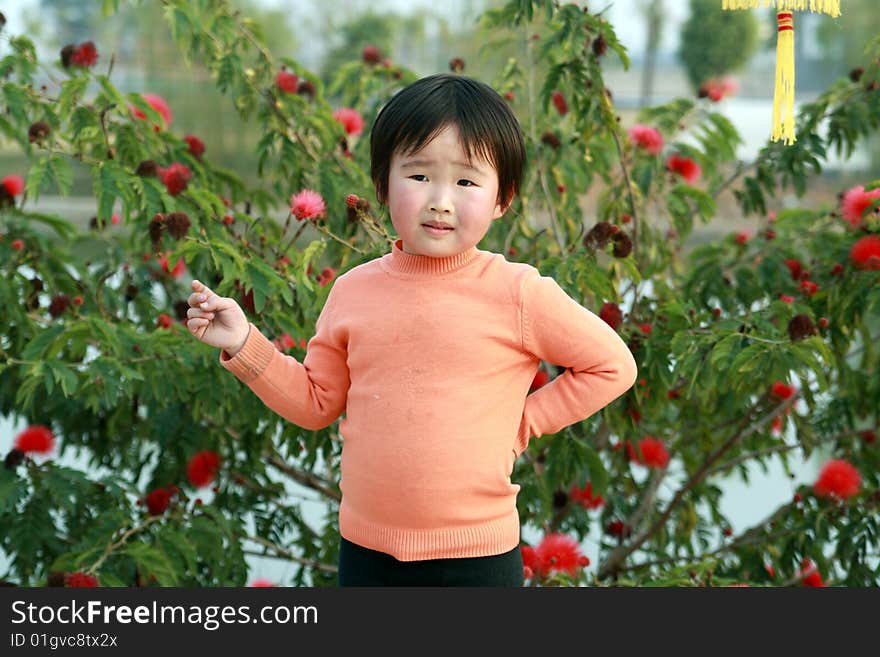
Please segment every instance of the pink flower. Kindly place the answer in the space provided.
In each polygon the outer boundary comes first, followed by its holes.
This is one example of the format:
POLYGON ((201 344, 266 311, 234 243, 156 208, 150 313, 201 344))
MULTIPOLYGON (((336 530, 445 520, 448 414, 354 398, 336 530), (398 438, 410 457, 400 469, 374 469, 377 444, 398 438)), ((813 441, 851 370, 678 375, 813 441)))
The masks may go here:
POLYGON ((635 124, 630 128, 629 133, 630 138, 640 147, 652 155, 656 155, 660 153, 664 144, 663 138, 659 131, 653 127, 640 124, 635 124))
POLYGON ((321 216, 325 213, 326 209, 325 201, 319 193, 309 189, 305 189, 290 197, 290 211, 298 220, 311 219, 321 216))
POLYGON ((270 580, 266 578, 257 578, 252 581, 249 587, 258 587, 256 588, 265 587, 275 587, 275 584, 270 580))
POLYGON ((6 189, 10 196, 18 196, 24 189, 25 184, 22 176, 14 175, 9 175, 3 178, 2 184, 6 189))
POLYGON ((341 108, 333 112, 333 118, 343 126, 347 134, 353 136, 359 135, 363 131, 364 125, 364 120, 358 111, 352 108, 341 108))
POLYGON ((851 497, 857 494, 861 483, 861 478, 857 469, 845 460, 839 459, 831 459, 824 465, 817 480, 814 485, 814 492, 819 496, 825 497, 832 496, 842 499, 851 497))
POLYGON ((676 153, 667 158, 666 165, 667 169, 682 176, 687 182, 692 184, 700 178, 701 174, 701 170, 698 164, 691 158, 681 156, 676 153))
POLYGON ((880 188, 874 189, 866 192, 863 185, 859 185, 850 189, 844 193, 841 204, 841 212, 844 219, 854 227, 859 227, 862 222, 862 216, 866 210, 871 206, 873 201, 880 199, 880 188))
MULTIPOLYGON (((165 128, 170 127, 172 120, 172 113, 166 101, 158 95, 146 93, 142 95, 143 99, 157 112, 161 115, 164 120, 165 128)), ((135 117, 141 119, 147 119, 145 113, 136 107, 132 107, 132 111, 135 117)), ((159 132, 161 128, 157 125, 154 125, 154 131, 159 132)))

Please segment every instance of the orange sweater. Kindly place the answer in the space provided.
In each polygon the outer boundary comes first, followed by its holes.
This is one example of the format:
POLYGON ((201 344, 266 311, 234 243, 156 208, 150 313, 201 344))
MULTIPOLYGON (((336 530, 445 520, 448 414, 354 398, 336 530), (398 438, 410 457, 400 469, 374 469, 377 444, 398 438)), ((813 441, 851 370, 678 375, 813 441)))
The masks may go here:
POLYGON ((552 278, 544 277, 531 265, 507 261, 502 255, 475 248, 447 259, 403 253, 398 239, 389 254, 355 267, 336 279, 318 319, 303 362, 281 353, 252 323, 245 346, 233 357, 221 350, 220 363, 247 385, 269 408, 296 425, 313 430, 329 426, 344 412, 339 428, 342 439, 339 527, 344 538, 365 547, 387 553, 402 561, 495 555, 508 551, 520 544, 520 528, 516 500, 520 486, 511 483, 512 466, 531 438, 554 433, 599 411, 633 385, 637 375, 636 364, 625 342, 605 322, 570 298, 552 278), (528 394, 541 360, 568 368, 550 383, 528 394))

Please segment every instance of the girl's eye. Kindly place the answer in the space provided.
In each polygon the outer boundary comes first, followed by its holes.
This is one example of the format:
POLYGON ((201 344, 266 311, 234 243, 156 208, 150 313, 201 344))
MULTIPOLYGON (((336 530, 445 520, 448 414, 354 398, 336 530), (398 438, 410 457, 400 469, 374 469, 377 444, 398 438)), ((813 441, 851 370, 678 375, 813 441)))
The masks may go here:
POLYGON ((421 174, 416 174, 409 177, 412 179, 414 179, 421 182, 422 181, 427 179, 425 175, 421 174))
POLYGON ((462 179, 458 181, 458 185, 459 184, 463 186, 473 186, 476 184, 471 181, 466 179, 462 179))

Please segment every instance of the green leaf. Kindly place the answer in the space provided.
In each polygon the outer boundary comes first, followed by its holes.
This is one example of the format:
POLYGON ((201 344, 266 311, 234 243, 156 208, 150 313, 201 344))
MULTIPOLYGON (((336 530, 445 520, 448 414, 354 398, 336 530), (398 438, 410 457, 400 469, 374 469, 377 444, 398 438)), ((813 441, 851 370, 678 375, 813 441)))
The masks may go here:
POLYGON ((739 333, 734 333, 723 338, 715 344, 709 356, 709 365, 713 368, 723 371, 727 369, 726 365, 726 361, 733 357, 733 352, 742 343, 742 337, 739 333), (721 361, 725 362, 718 366, 721 361))
MULTIPOLYGON (((581 457, 587 462, 589 475, 588 481, 591 482, 591 489, 594 496, 606 494, 609 482, 609 475, 597 451, 591 446, 580 441, 574 441, 581 457)), ((582 488, 587 484, 586 473, 582 473, 578 480, 579 487, 582 488)))
POLYGON ((78 379, 76 373, 66 364, 57 360, 49 360, 47 365, 51 371, 55 381, 60 385, 65 397, 70 398, 78 389, 78 379))
POLYGON ((13 510, 22 499, 26 496, 28 488, 28 483, 27 479, 16 475, 14 470, 3 468, 0 471, 0 516, 13 510))
POLYGON ((45 329, 37 333, 24 349, 22 355, 22 360, 42 360, 45 352, 48 348, 65 330, 65 325, 58 324, 45 329))
POLYGON ((135 561, 139 570, 146 576, 155 576, 158 583, 162 586, 175 586, 177 582, 177 575, 169 558, 161 549, 141 542, 127 544, 123 552, 135 561))
POLYGON ((74 107, 85 92, 90 81, 89 76, 76 76, 68 79, 62 83, 61 90, 58 96, 56 108, 60 116, 67 116, 71 114, 74 107))
POLYGON ((314 287, 307 272, 309 265, 313 260, 317 260, 323 252, 326 246, 325 242, 321 240, 311 241, 302 254, 302 257, 299 268, 297 270, 297 282, 302 285, 308 290, 313 291, 314 287))

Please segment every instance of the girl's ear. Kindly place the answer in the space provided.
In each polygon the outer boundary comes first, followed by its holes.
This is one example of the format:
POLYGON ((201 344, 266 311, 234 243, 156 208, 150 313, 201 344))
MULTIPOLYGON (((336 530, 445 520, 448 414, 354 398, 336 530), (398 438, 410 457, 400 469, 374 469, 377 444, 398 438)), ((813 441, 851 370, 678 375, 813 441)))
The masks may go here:
POLYGON ((504 215, 509 208, 512 203, 512 197, 511 199, 496 205, 493 215, 493 219, 497 219, 504 215))

